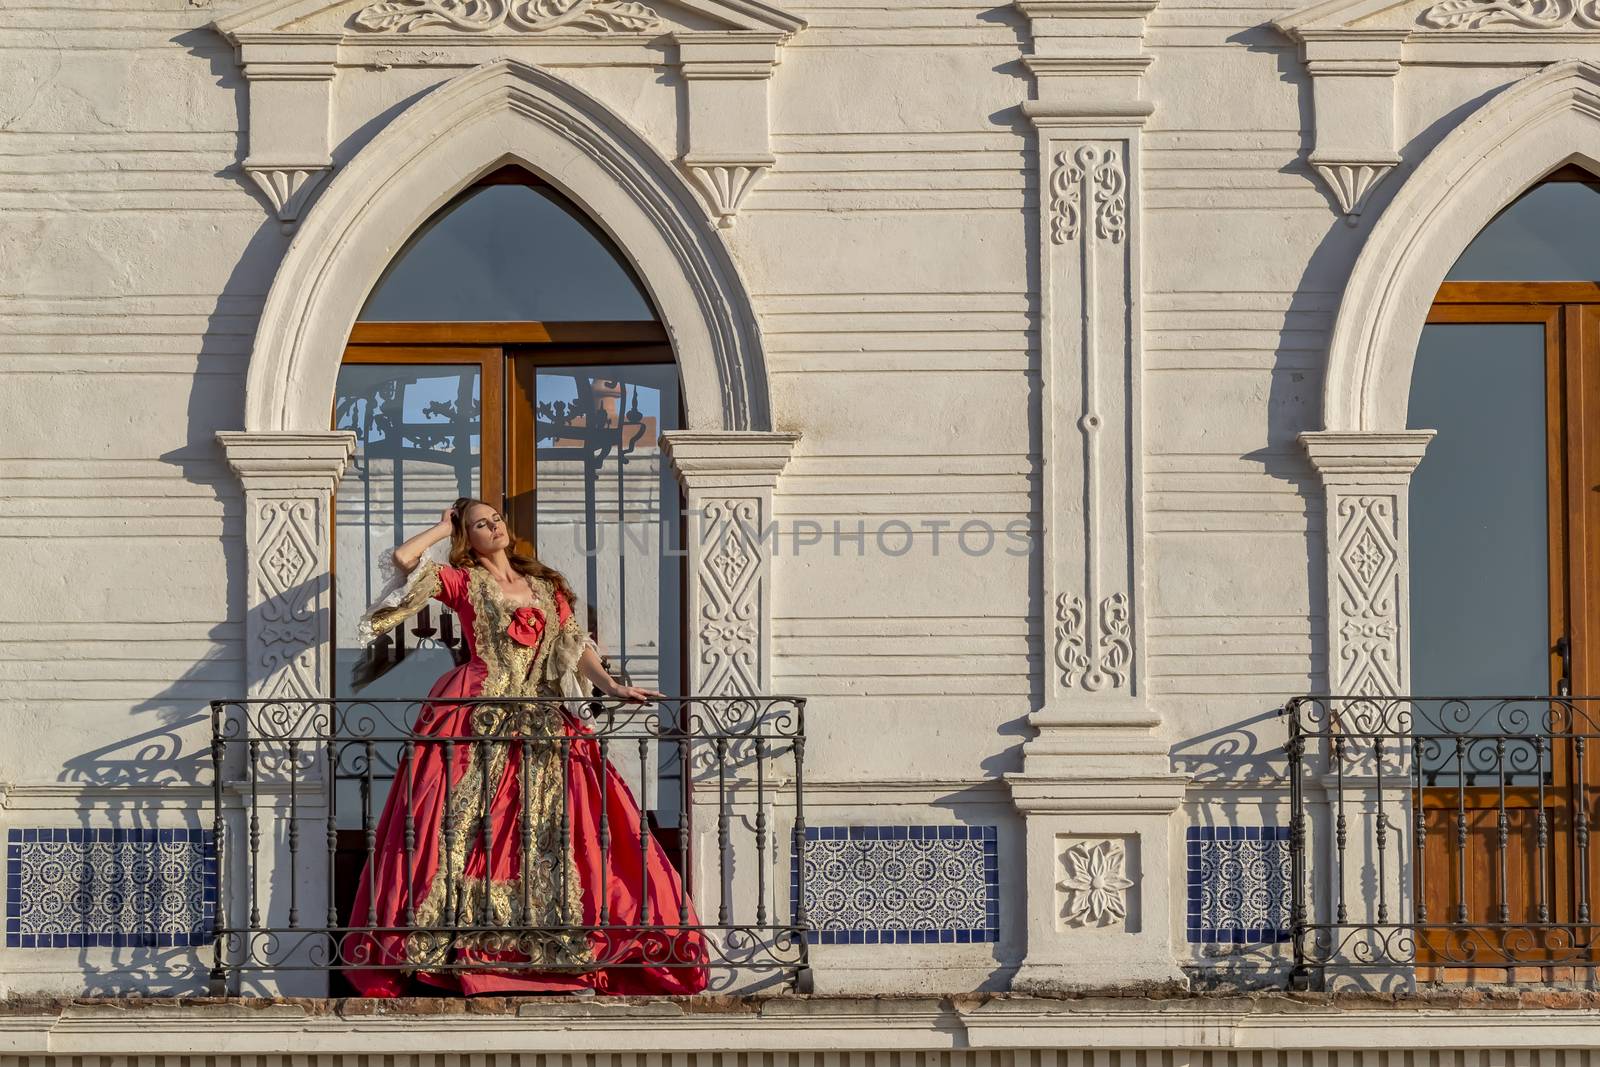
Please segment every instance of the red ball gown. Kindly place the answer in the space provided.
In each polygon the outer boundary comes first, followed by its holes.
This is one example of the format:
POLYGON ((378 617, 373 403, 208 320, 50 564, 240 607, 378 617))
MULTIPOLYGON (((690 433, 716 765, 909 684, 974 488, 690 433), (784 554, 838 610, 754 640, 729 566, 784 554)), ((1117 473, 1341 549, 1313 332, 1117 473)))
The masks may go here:
POLYGON ((386 633, 435 598, 458 615, 471 657, 436 682, 397 761, 395 777, 376 828, 376 849, 362 873, 340 953, 348 978, 364 997, 401 996, 409 977, 466 994, 581 991, 615 994, 693 994, 706 987, 706 946, 678 873, 648 831, 641 851, 641 811, 626 783, 603 757, 594 733, 576 712, 578 700, 541 704, 460 704, 461 698, 581 697, 576 664, 591 639, 554 583, 529 577, 534 603, 514 606, 482 567, 457 568, 425 558, 399 591, 364 619, 364 637, 386 633))

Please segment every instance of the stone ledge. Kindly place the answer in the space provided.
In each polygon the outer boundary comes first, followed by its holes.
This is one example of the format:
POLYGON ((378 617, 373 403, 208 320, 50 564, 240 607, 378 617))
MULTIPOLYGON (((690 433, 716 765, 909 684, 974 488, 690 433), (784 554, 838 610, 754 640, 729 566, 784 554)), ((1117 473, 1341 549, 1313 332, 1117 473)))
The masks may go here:
POLYGON ((1403 994, 1350 991, 1335 993, 1262 991, 1258 992, 1151 990, 1033 991, 1026 993, 963 993, 939 995, 774 994, 759 996, 626 997, 585 998, 524 996, 357 998, 259 997, 13 997, 0 999, 0 1018, 54 1016, 63 1020, 161 1019, 181 1015, 186 1019, 274 1020, 357 1019, 384 1016, 426 1017, 487 1016, 618 1019, 732 1015, 777 1019, 850 1016, 879 1017, 948 1013, 1111 1014, 1194 1014, 1247 1016, 1369 1011, 1404 1012, 1459 1010, 1600 1012, 1600 989, 1540 989, 1503 986, 1432 990, 1403 994))
POLYGON ((487 1057, 540 1055, 548 1067, 585 1067, 597 1053, 616 1056, 618 1067, 647 1066, 668 1055, 691 1067, 712 1067, 725 1054, 810 1057, 792 1067, 820 1067, 828 1056, 917 1054, 951 1067, 970 1065, 970 1054, 1077 1048, 1182 1056, 1201 1050, 1221 1056, 1216 1067, 1244 1067, 1288 1050, 1351 1057, 1352 1067, 1399 1050, 1417 1056, 1417 1067, 1449 1067, 1466 1055, 1496 1049, 1509 1058, 1539 1051, 1600 1049, 1600 993, 1586 991, 1466 990, 1406 997, 1279 993, 1151 997, 1107 991, 1063 997, 973 993, 948 996, 813 996, 575 999, 520 998, 359 1000, 160 998, 15 999, 0 1003, 0 1057, 110 1057, 106 1067, 159 1067, 170 1059, 202 1055, 215 1067, 342 1067, 350 1056, 382 1057, 396 1067, 469 1067, 487 1057))

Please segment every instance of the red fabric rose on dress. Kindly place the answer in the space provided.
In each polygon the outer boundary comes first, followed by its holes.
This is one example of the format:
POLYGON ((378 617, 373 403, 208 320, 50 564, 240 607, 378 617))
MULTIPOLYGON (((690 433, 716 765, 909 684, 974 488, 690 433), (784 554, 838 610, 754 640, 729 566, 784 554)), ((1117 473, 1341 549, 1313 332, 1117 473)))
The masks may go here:
POLYGON ((545 624, 545 615, 537 606, 527 605, 515 609, 507 629, 508 636, 513 640, 528 647, 538 647, 545 624))

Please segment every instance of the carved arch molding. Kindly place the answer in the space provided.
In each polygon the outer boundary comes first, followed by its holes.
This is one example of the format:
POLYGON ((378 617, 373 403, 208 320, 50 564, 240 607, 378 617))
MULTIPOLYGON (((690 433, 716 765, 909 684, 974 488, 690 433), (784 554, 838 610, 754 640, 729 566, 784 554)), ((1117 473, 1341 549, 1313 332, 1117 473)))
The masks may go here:
MULTIPOLYGON (((264 194, 285 230, 296 226, 336 165, 335 129, 363 129, 376 115, 341 113, 340 81, 354 73, 413 68, 437 69, 445 76, 498 59, 512 59, 548 70, 596 66, 675 67, 680 86, 661 90, 682 93, 679 130, 655 132, 657 141, 680 149, 674 158, 702 196, 707 214, 721 227, 732 227, 748 192, 774 163, 768 127, 768 88, 785 42, 806 25, 802 19, 757 0, 365 0, 268 0, 213 22, 213 28, 234 45, 248 86, 248 154, 242 165, 264 194)), ((374 111, 381 110, 382 93, 365 93, 374 111)))

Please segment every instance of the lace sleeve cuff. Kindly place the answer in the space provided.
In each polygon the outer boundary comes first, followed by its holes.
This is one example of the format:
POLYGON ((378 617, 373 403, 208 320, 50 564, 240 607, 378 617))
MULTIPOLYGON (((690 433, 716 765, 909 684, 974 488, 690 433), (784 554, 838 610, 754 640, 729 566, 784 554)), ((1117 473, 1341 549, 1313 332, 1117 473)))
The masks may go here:
POLYGON ((362 646, 368 645, 378 637, 392 630, 420 610, 431 599, 438 595, 442 588, 438 562, 425 556, 415 569, 403 576, 395 572, 385 593, 361 619, 357 627, 357 637, 362 646))
POLYGON ((548 662, 548 676, 556 680, 567 674, 576 674, 579 662, 587 648, 598 649, 593 639, 574 617, 569 618, 554 638, 554 644, 548 662))

